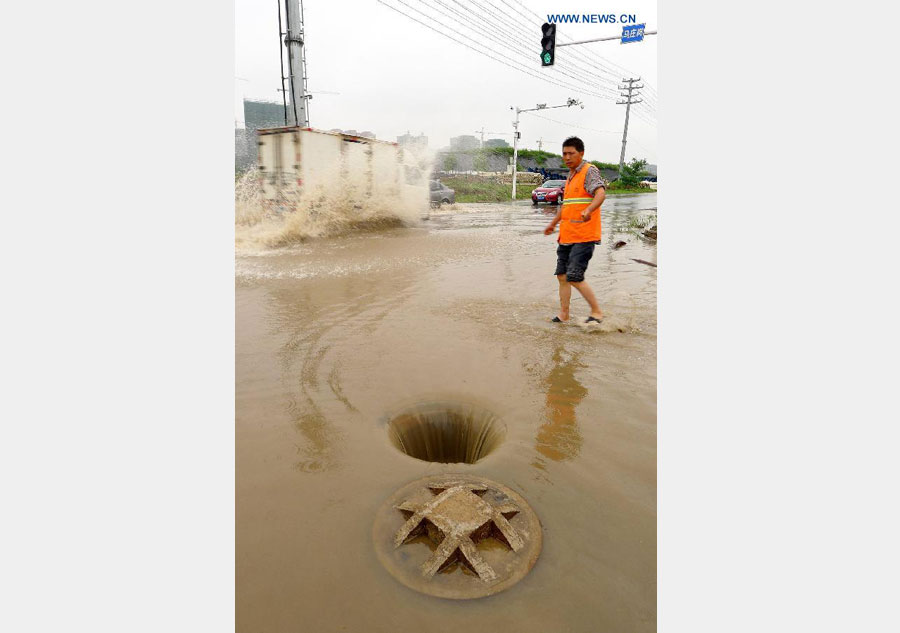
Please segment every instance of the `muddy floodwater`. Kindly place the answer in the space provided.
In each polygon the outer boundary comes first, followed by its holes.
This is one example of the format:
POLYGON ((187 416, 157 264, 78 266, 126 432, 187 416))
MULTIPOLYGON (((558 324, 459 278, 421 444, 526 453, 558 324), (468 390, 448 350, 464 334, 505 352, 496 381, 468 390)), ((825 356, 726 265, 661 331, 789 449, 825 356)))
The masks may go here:
MULTIPOLYGON (((639 632, 656 630, 656 319, 657 269, 634 259, 656 264, 656 245, 631 228, 635 219, 656 213, 656 194, 609 197, 603 206, 603 243, 597 247, 586 275, 607 317, 598 329, 549 322, 558 310, 555 239, 541 233, 550 216, 528 205, 459 204, 435 212, 418 225, 352 232, 340 237, 321 237, 278 249, 238 252, 236 259, 236 620, 239 633, 334 632, 639 632), (452 601, 419 593, 398 582, 379 562, 373 542, 373 521, 380 506, 397 490, 415 479, 444 473, 471 473, 503 484, 522 496, 536 513, 543 528, 543 547, 535 566, 520 582, 494 596, 452 601), (472 455, 484 455, 474 464, 427 462, 402 453, 388 423, 397 412, 441 401, 482 412, 506 427, 472 455)), ((572 321, 583 321, 589 314, 587 303, 573 290, 572 321)))

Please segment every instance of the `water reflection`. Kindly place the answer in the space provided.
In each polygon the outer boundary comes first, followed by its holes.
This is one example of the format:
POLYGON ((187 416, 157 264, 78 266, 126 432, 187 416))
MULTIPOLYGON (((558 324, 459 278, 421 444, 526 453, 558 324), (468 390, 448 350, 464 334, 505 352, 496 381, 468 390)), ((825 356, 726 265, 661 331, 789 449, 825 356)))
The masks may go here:
POLYGON ((554 461, 564 461, 575 457, 579 454, 582 443, 582 437, 577 425, 576 408, 589 391, 575 377, 576 370, 585 366, 578 362, 578 354, 573 354, 567 359, 565 349, 561 346, 557 346, 553 354, 553 366, 544 382, 547 388, 545 405, 547 421, 539 429, 536 438, 536 450, 542 455, 554 461))
POLYGON ((296 469, 305 472, 318 472, 334 469, 339 464, 335 452, 337 433, 311 400, 307 397, 304 405, 299 405, 295 399, 291 397, 286 407, 294 426, 304 439, 303 445, 295 445, 297 453, 301 458, 293 465, 296 469))
POLYGON ((301 284, 290 281, 275 283, 269 291, 269 322, 273 334, 284 340, 276 352, 280 362, 286 412, 298 435, 295 445, 298 459, 293 466, 304 473, 339 469, 343 463, 340 454, 345 443, 345 433, 336 423, 359 410, 345 392, 343 380, 343 366, 340 349, 355 334, 373 331, 393 310, 401 306, 410 294, 418 271, 410 270, 387 277, 373 275, 346 278, 337 286, 330 279, 306 280, 301 284))

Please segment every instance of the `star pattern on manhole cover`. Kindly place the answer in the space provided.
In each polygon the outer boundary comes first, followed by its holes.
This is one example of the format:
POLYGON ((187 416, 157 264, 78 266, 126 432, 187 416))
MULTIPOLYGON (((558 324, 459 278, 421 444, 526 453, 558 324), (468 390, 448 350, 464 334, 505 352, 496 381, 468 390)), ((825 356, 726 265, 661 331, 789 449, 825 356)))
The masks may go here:
POLYGON ((376 552, 380 561, 395 578, 412 589, 435 596, 456 599, 477 598, 497 593, 520 581, 534 566, 542 547, 542 530, 537 516, 523 497, 499 483, 471 475, 446 474, 429 476, 405 485, 386 499, 376 514, 373 530, 376 552))
POLYGON ((525 547, 522 538, 507 520, 520 511, 518 506, 508 501, 495 505, 481 497, 489 488, 481 483, 470 483, 452 479, 431 484, 426 487, 436 496, 425 503, 409 500, 393 506, 407 516, 406 523, 395 533, 394 546, 399 547, 424 532, 438 544, 437 548, 421 567, 424 576, 430 578, 439 570, 458 560, 474 571, 482 581, 495 581, 498 575, 477 551, 476 542, 492 536, 516 552, 525 547))

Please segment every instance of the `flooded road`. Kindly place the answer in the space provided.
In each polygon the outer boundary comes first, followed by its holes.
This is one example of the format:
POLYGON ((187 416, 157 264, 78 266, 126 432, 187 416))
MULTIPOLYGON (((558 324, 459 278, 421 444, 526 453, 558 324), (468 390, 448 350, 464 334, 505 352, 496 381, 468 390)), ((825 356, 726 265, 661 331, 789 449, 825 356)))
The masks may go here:
MULTIPOLYGON (((629 231, 631 220, 655 211, 657 195, 611 196, 603 205, 603 244, 597 247, 586 275, 607 317, 599 330, 549 323, 558 310, 558 285, 554 275, 556 238, 541 233, 550 216, 527 205, 458 204, 417 225, 314 240, 279 250, 239 253, 236 260, 236 614, 238 632, 423 631, 496 631, 511 625, 520 632, 655 631, 656 614, 656 269, 633 259, 656 263, 656 245, 629 231), (440 473, 472 473, 504 484, 528 500, 543 525, 543 551, 529 575, 506 591, 487 598, 454 602, 417 593, 394 579, 377 560, 371 537, 375 511, 394 491, 413 480, 440 473), (402 453, 389 438, 389 415, 419 402, 458 402, 492 412, 507 426, 501 442, 476 464, 430 463, 402 453)), ((588 304, 573 290, 572 321, 587 318, 588 304)))

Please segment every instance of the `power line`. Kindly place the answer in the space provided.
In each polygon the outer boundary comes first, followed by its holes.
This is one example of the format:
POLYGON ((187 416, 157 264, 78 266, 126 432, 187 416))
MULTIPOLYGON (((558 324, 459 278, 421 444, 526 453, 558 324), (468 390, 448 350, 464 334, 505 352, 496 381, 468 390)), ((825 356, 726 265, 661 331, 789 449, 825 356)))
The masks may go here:
MULTIPOLYGON (((470 6, 465 5, 459 0, 452 0, 465 10, 465 14, 439 0, 434 0, 458 16, 462 17, 472 25, 488 36, 490 40, 499 43, 509 49, 522 53, 525 60, 531 61, 532 52, 525 47, 520 36, 506 28, 506 25, 492 21, 491 17, 496 15, 496 11, 492 11, 479 3, 472 0, 474 5, 481 9, 491 11, 483 14, 470 6), (501 42, 493 36, 501 35, 507 40, 512 42, 514 46, 501 42), (487 24, 491 26, 493 31, 486 30, 481 24, 487 24), (477 21, 472 20, 477 17, 477 21)), ((559 69, 564 74, 578 81, 583 81, 582 77, 576 76, 565 70, 570 70, 567 66, 559 69)), ((599 88, 615 92, 602 86, 599 88)), ((463 23, 457 18, 453 18, 458 22, 463 23)), ((519 23, 514 23, 517 27, 519 23)))
MULTIPOLYGON (((606 62, 619 71, 614 75, 617 76, 621 73, 623 73, 627 76, 633 75, 634 73, 620 65, 597 54, 589 50, 584 50, 585 55, 595 58, 602 65, 606 62)), ((539 15, 531 9, 525 6, 520 0, 515 1, 524 9, 528 11, 538 19, 542 24, 544 20, 544 16, 539 15)), ((557 37, 564 41, 572 41, 572 39, 558 34, 557 37)), ((509 5, 504 0, 500 0, 505 4, 509 5)))
MULTIPOLYGON (((441 10, 424 3, 428 8, 433 9, 462 25, 468 24, 469 28, 475 28, 486 36, 489 41, 500 45, 511 51, 513 55, 520 54, 521 58, 517 57, 513 60, 509 56, 508 58, 524 66, 529 56, 529 51, 514 34, 487 18, 477 21, 472 17, 481 15, 471 10, 469 16, 462 13, 439 0, 433 0, 456 14, 452 16, 441 10), (495 28, 494 33, 481 25, 488 24, 495 28), (506 41, 499 40, 497 35, 501 35, 506 41), (462 16, 462 20, 456 16, 462 16)), ((584 81, 581 77, 561 69, 560 73, 578 82, 584 81)), ((569 89, 583 92, 583 88, 569 85, 569 89)), ((478 44, 487 47, 479 40, 478 44)), ((454 0, 458 4, 462 5, 458 0, 454 0)), ((613 91, 600 87, 612 93, 613 91)))
POLYGON ((606 133, 617 134, 617 131, 609 130, 601 130, 557 120, 531 112, 530 115, 552 122, 569 127, 600 133, 606 133))
MULTIPOLYGON (((510 51, 511 55, 494 51, 508 60, 521 66, 528 67, 516 53, 523 54, 526 60, 530 57, 529 52, 519 40, 518 36, 492 20, 490 15, 484 14, 465 6, 458 0, 452 0, 470 11, 465 14, 439 0, 433 0, 448 11, 441 10, 437 7, 424 3, 427 8, 461 25, 476 29, 487 36, 488 42, 499 45, 510 51), (494 29, 493 32, 485 28, 482 23, 494 29), (505 41, 501 41, 497 36, 503 37, 505 41), (478 18, 481 22, 476 22, 473 18, 478 18), (447 11, 453 12, 451 16, 447 11)), ((594 76, 580 68, 576 70, 583 75, 573 75, 568 66, 564 66, 557 71, 579 83, 575 86, 566 80, 558 77, 559 82, 547 77, 544 71, 540 77, 519 68, 513 68, 530 75, 569 89, 578 93, 603 98, 617 95, 616 91, 603 84, 609 80, 603 77, 594 76), (606 94, 598 94, 582 86, 592 80, 599 84, 595 89, 606 94)), ((396 8, 381 2, 387 6, 462 45, 467 45, 405 13, 396 8)), ((434 17, 399 0, 404 5, 436 24, 444 25, 434 17)), ((492 46, 472 37, 472 42, 491 51, 492 46)), ((504 62, 482 51, 468 47, 497 61, 504 62)), ((511 24, 523 30, 521 25, 513 16, 511 24)), ((486 8, 473 0, 474 5, 482 9, 486 8)), ((639 118, 651 124, 645 115, 639 118)), ((509 17, 509 13, 504 11, 504 15, 509 17)))
MULTIPOLYGON (((584 68, 580 67, 576 70, 583 75, 575 77, 569 73, 564 73, 580 82, 593 81, 599 84, 598 89, 608 92, 610 96, 616 94, 612 88, 606 87, 611 83, 617 86, 617 80, 613 82, 608 78, 592 74, 584 68)), ((519 33, 528 38, 533 34, 514 16, 500 7, 495 7, 502 11, 504 17, 510 18, 510 24, 518 28, 519 33)), ((501 28, 495 23, 491 22, 491 16, 496 15, 496 10, 488 14, 483 14, 475 12, 481 20, 499 29, 501 28)), ((616 77, 621 75, 605 67, 599 67, 595 64, 588 62, 584 65, 616 77)), ((646 106, 647 115, 639 118, 652 125, 646 116, 653 116, 654 103, 646 106)), ((569 69, 568 65, 557 62, 554 68, 558 66, 569 69)), ((501 0, 503 4, 515 10, 507 1, 501 0)), ((473 0, 471 1, 484 10, 483 5, 473 0)), ((528 20, 528 18, 517 12, 518 15, 528 20)), ((454 0, 458 4, 463 5, 459 0, 454 0)), ((545 68, 543 74, 549 71, 545 68)))
POLYGON ((649 153, 652 153, 652 150, 651 150, 638 141, 634 139, 632 139, 632 143, 634 143, 641 147, 646 151, 649 153))
MULTIPOLYGON (((578 82, 577 86, 564 79, 547 77, 545 73, 537 74, 527 69, 520 56, 524 47, 516 41, 515 37, 509 37, 506 30, 501 28, 487 16, 482 21, 486 26, 495 28, 494 34, 480 24, 476 24, 471 17, 463 15, 464 20, 459 19, 460 13, 440 0, 432 0, 448 10, 444 11, 436 7, 423 2, 426 8, 463 26, 475 26, 480 33, 487 34, 488 43, 476 38, 471 38, 471 43, 499 55, 502 59, 485 51, 464 42, 382 0, 377 1, 383 5, 425 27, 473 51, 529 76, 551 84, 565 88, 579 94, 584 94, 605 99, 609 96, 585 89, 584 84, 593 79, 602 82, 604 78, 592 76, 587 71, 584 77, 575 76, 567 72, 562 73, 578 82), (496 44, 511 52, 511 55, 499 51, 491 44, 496 44), (499 40, 497 36, 504 37, 515 45, 499 40), (446 11, 452 11, 455 15, 451 15, 446 11)), ((402 0, 396 1, 419 14, 426 20, 440 26, 449 26, 440 21, 436 17, 408 4, 402 0)), ((649 125, 655 125, 648 117, 653 115, 637 110, 639 102, 635 102, 635 116, 649 125)), ((603 85, 596 88, 612 94, 617 93, 603 85)), ((572 126, 587 130, 610 133, 606 130, 595 130, 582 126, 572 126)), ((475 11, 475 19, 482 15, 475 11)), ((513 21, 514 25, 522 27, 517 21, 513 21)), ((556 122, 562 125, 571 125, 561 122, 556 122)), ((458 4, 463 5, 457 0, 453 0, 458 4)))
MULTIPOLYGON (((560 82, 538 74, 531 72, 520 67, 514 66, 490 54, 475 48, 437 29, 393 6, 381 0, 377 0, 377 2, 447 38, 472 50, 506 66, 547 83, 552 83, 556 85, 581 94, 587 94, 599 97, 603 97, 603 95, 587 91, 582 87, 560 82)), ((412 7, 401 0, 396 0, 405 6, 414 10, 431 20, 434 21, 432 17, 412 7)), ((515 60, 510 60, 514 63, 519 63, 515 60)), ((510 59, 509 57, 504 55, 505 59, 510 59)))
MULTIPOLYGON (((496 5, 490 9, 498 9, 502 11, 506 17, 510 17, 510 24, 518 28, 519 33, 519 37, 532 38, 537 31, 540 25, 523 24, 514 16, 504 11, 496 5)), ((617 79, 612 79, 618 77, 620 73, 598 66, 593 63, 588 62, 585 64, 602 72, 609 74, 612 78, 605 78, 597 77, 597 81, 605 81, 615 86, 617 79)), ((476 0, 471 1, 486 11, 484 14, 479 14, 480 18, 489 20, 490 18, 485 16, 492 16, 496 14, 496 10, 492 12, 476 2, 476 0)), ((558 62, 553 67, 554 69, 558 64, 570 69, 567 62, 558 62)), ((503 3, 512 8, 507 2, 503 3)), ((459 0, 453 0, 460 4, 459 0)))
MULTIPOLYGON (((636 108, 633 112, 634 115, 649 126, 655 127, 656 123, 640 110, 636 108)), ((637 105, 639 106, 644 102, 638 102, 637 105)))
MULTIPOLYGON (((453 41, 466 47, 475 52, 486 56, 513 69, 527 74, 531 74, 524 70, 511 65, 506 62, 456 39, 449 35, 425 23, 420 20, 381 0, 377 0, 377 2, 408 18, 453 41)), ((400 0, 397 0, 408 7, 410 6, 400 0)), ((537 75, 531 75, 539 78, 541 77, 537 75)), ((420 13, 423 12, 416 10, 420 13)))
MULTIPOLYGON (((523 55, 522 59, 518 58, 512 61, 525 65, 523 61, 528 58, 529 52, 517 37, 499 26, 488 19, 476 20, 470 15, 464 14, 446 4, 440 0, 432 0, 455 14, 451 15, 434 6, 429 5, 425 2, 421 3, 429 8, 467 28, 473 28, 484 34, 489 42, 498 44, 509 50, 514 55, 519 54, 523 55), (495 27, 494 33, 483 26, 485 23, 495 27), (505 41, 498 39, 498 35, 503 37, 505 41)), ((566 69, 560 69, 560 73, 578 82, 582 82, 584 78, 573 74, 566 69)), ((617 93, 611 89, 602 86, 598 89, 609 91, 611 96, 617 93)), ((482 42, 478 41, 479 45, 485 46, 482 42)), ((574 86, 569 88, 575 90, 574 86)))

